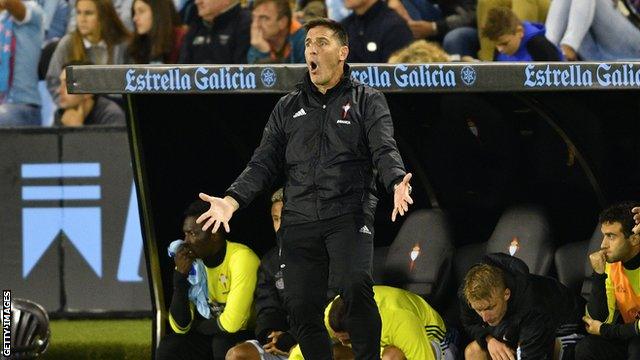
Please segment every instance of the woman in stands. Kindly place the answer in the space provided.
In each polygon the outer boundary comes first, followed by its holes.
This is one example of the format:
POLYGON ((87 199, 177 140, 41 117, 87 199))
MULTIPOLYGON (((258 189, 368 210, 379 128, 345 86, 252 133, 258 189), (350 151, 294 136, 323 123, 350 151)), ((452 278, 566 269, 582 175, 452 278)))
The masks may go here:
POLYGON ((607 0, 553 0, 551 4, 546 22, 546 37, 554 44, 560 46, 566 59, 570 61, 580 60, 595 61, 630 60, 640 59, 640 30, 617 9, 617 1, 607 0))
POLYGON ((46 76, 47 87, 57 104, 58 96, 59 77, 64 64, 74 61, 89 61, 97 65, 114 64, 120 64, 124 63, 126 47, 129 37, 129 33, 119 18, 110 0, 78 0, 76 4, 76 29, 63 37, 58 44, 51 58, 46 76))
POLYGON ((159 63, 176 63, 186 28, 180 25, 180 20, 172 0, 135 0, 132 5, 132 16, 135 28, 135 32, 127 53, 128 57, 127 62, 140 64, 159 63))

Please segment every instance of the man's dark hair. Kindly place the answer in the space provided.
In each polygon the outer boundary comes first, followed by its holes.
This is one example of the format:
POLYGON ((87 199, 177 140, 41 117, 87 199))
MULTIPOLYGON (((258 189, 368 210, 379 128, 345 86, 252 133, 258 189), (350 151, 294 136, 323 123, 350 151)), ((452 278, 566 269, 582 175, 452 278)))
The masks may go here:
POLYGON ((345 323, 346 317, 346 306, 344 300, 339 296, 334 299, 334 300, 329 311, 328 318, 330 327, 335 332, 341 332, 346 331, 346 327, 345 323))
MULTIPOLYGON (((194 217, 197 219, 200 215, 209 210, 210 204, 202 200, 198 199, 191 203, 186 209, 183 213, 183 216, 186 220, 187 217, 194 217)), ((221 235, 226 234, 225 227, 221 224, 216 233, 216 235, 221 235)), ((209 233, 212 228, 209 228, 209 233)))
POLYGON ((304 27, 307 32, 313 28, 322 26, 327 28, 333 31, 335 35, 343 46, 348 46, 348 36, 346 31, 343 26, 339 23, 333 20, 325 18, 318 18, 310 21, 306 23, 304 27))
POLYGON ((193 216, 197 218, 198 217, 203 213, 209 210, 210 204, 207 202, 198 199, 191 203, 186 209, 183 214, 185 218, 193 216))
POLYGON ((628 238, 633 234, 632 230, 635 225, 631 211, 633 207, 640 206, 640 203, 636 202, 627 201, 618 203, 611 206, 602 211, 599 216, 599 224, 609 223, 613 223, 617 222, 621 224, 623 233, 628 238))

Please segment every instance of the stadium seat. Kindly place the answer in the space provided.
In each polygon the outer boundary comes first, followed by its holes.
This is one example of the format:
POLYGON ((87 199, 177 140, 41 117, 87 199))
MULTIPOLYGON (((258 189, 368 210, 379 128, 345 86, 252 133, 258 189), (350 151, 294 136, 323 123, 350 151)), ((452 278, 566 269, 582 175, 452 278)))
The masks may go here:
POLYGON ((484 243, 468 245, 456 250, 455 272, 456 278, 460 283, 470 266, 480 261, 483 255, 490 253, 501 252, 515 256, 523 260, 529 268, 531 273, 541 275, 547 275, 553 262, 553 249, 550 225, 547 217, 543 209, 536 205, 518 205, 508 209, 503 213, 495 227, 493 232, 488 241, 484 243))
POLYGON ((36 358, 45 352, 49 343, 50 332, 48 315, 45 309, 40 305, 29 300, 16 298, 12 299, 11 308, 12 317, 11 328, 12 335, 11 342, 11 346, 13 353, 14 359, 31 359, 36 358))
POLYGON ((590 292, 591 288, 590 280, 592 272, 592 268, 589 262, 588 255, 600 248, 602 237, 599 226, 597 226, 591 238, 592 239, 567 244, 557 250, 555 256, 555 264, 559 281, 573 290, 577 293, 587 296, 590 292))
POLYGON ((425 298, 435 307, 441 302, 447 289, 451 287, 451 269, 454 250, 450 224, 445 214, 440 209, 422 209, 411 213, 403 224, 388 251, 383 276, 385 284, 405 289, 415 293, 425 298))

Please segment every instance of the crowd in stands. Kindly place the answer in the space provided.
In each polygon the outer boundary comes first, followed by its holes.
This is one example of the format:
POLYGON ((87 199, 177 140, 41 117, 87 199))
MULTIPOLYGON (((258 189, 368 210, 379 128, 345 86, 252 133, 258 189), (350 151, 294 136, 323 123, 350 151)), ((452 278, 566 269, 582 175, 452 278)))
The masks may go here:
MULTIPOLYGON (((64 67, 71 64, 221 64, 304 63, 304 23, 312 18, 327 17, 343 23, 349 35, 350 49, 348 63, 383 63, 399 57, 393 53, 417 50, 434 54, 425 57, 434 61, 603 61, 640 59, 640 30, 632 18, 637 2, 610 0, 270 0, 1 0, 0 5, 1 46, 0 61, 0 126, 32 126, 49 125, 76 126, 84 124, 124 124, 124 113, 104 119, 85 101, 82 106, 61 104, 61 79, 64 67), (93 120, 60 121, 60 110, 69 111, 69 106, 93 120), (46 80, 46 90, 38 83, 46 80)), ((123 102, 117 97, 97 96, 91 101, 100 105, 123 102)))

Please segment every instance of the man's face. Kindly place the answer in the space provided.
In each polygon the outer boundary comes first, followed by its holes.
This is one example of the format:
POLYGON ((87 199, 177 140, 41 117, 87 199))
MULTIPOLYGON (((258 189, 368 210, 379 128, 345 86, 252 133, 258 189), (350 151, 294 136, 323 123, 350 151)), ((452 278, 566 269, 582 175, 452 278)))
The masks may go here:
POLYGON ((318 26, 309 30, 306 35, 305 44, 305 57, 311 80, 317 86, 323 86, 330 83, 337 75, 341 71, 342 64, 341 62, 346 60, 348 53, 348 47, 340 44, 339 40, 334 35, 334 31, 324 26, 318 26))
POLYGON ((342 345, 347 346, 351 343, 350 336, 348 332, 344 331, 340 332, 335 332, 335 334, 336 338, 340 341, 342 345))
POLYGON ((76 14, 77 28, 82 36, 95 36, 99 35, 99 23, 97 7, 93 1, 89 0, 81 0, 76 3, 76 14))
POLYGON ((232 3, 228 0, 195 0, 199 16, 206 21, 211 21, 226 8, 232 3))
POLYGON ((632 255, 632 245, 629 238, 625 237, 622 229, 622 225, 620 222, 608 223, 609 222, 601 224, 601 231, 603 235, 603 239, 601 245, 601 249, 603 250, 607 262, 611 263, 628 260, 632 255))
POLYGON ((483 321, 491 326, 497 326, 502 321, 507 311, 508 300, 510 297, 510 290, 506 289, 502 290, 497 288, 492 291, 492 296, 488 299, 478 300, 469 302, 471 307, 476 311, 483 321))
POLYGON ((518 26, 515 33, 511 34, 505 34, 499 37, 496 41, 496 47, 497 51, 503 54, 508 55, 514 55, 520 47, 520 44, 524 34, 522 26, 518 26))
POLYGON ((281 224, 281 215, 283 206, 283 202, 279 201, 272 203, 271 209, 271 213, 274 230, 276 233, 279 229, 281 224))
POLYGON ((67 92, 66 75, 66 70, 63 69, 59 77, 60 81, 59 92, 59 104, 60 108, 65 109, 73 108, 79 106, 87 96, 87 94, 70 94, 67 92))
POLYGON ((209 255, 209 254, 214 238, 210 232, 202 230, 202 225, 196 224, 196 216, 189 216, 185 218, 183 225, 184 241, 194 253, 196 257, 201 259, 209 255))
POLYGON ((252 13, 252 18, 262 32, 263 38, 266 40, 272 40, 278 37, 278 35, 284 32, 288 25, 288 20, 285 16, 279 18, 277 6, 274 2, 266 2, 255 8, 252 13))
POLYGON ((134 14, 133 16, 133 20, 137 34, 142 35, 149 33, 153 25, 153 16, 152 11, 150 5, 145 2, 146 1, 138 0, 134 2, 133 10, 134 14))

